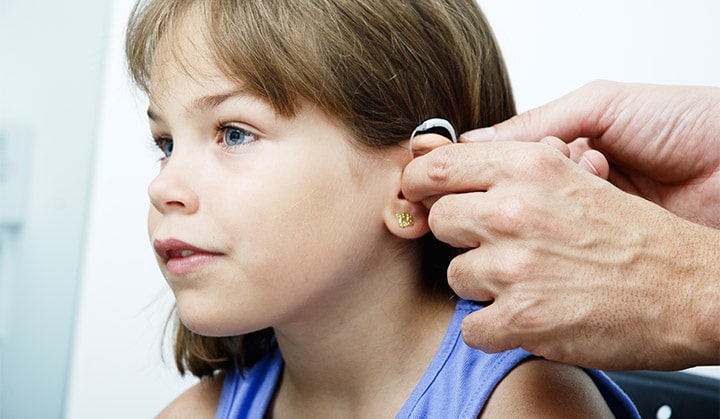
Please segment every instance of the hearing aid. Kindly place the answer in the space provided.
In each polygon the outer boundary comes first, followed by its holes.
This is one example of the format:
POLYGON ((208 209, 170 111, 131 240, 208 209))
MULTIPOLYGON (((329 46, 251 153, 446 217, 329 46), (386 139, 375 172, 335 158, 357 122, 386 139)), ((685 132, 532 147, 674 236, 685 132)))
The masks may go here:
POLYGON ((416 135, 431 133, 438 134, 447 138, 453 143, 458 143, 456 133, 451 123, 445 119, 441 118, 431 118, 424 121, 413 130, 410 137, 408 146, 410 152, 411 158, 415 158, 415 153, 413 149, 413 141, 416 135))

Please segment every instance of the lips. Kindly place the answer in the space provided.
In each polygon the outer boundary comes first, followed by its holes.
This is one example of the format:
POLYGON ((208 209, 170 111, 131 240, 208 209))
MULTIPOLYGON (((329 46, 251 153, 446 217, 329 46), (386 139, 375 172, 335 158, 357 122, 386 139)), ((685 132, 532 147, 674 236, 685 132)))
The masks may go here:
POLYGON ((186 257, 187 257, 191 256, 199 252, 197 252, 192 250, 170 250, 166 252, 166 253, 169 258, 186 257))
POLYGON ((177 239, 169 239, 165 240, 155 240, 153 244, 156 253, 167 267, 169 274, 179 276, 188 274, 199 269, 206 264, 223 255, 224 254, 194 246, 177 239))

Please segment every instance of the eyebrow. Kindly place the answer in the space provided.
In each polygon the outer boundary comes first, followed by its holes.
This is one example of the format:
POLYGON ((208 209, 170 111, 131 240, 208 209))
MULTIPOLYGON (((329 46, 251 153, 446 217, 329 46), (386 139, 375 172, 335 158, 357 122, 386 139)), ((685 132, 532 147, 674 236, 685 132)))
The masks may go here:
MULTIPOLYGON (((212 95, 204 96, 193 100, 187 110, 196 109, 203 111, 207 111, 217 107, 228 100, 238 96, 247 94, 246 89, 236 89, 228 92, 212 95)), ((147 110, 147 114, 148 118, 154 121, 157 121, 163 119, 153 110, 152 105, 147 110)))
POLYGON ((205 111, 212 109, 219 106, 224 102, 232 98, 242 95, 246 95, 247 91, 244 89, 237 89, 219 94, 206 96, 193 100, 191 107, 205 111))

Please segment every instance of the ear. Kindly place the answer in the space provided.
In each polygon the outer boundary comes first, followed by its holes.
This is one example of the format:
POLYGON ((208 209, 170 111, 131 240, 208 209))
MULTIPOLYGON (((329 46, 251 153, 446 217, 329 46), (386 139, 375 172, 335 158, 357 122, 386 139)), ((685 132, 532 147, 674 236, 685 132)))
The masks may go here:
POLYGON ((421 202, 413 202, 406 199, 402 193, 400 184, 401 176, 405 166, 410 162, 411 156, 408 147, 408 140, 400 143, 400 147, 391 153, 391 159, 395 161, 397 172, 397 182, 394 186, 394 195, 387 202, 383 215, 384 224, 389 231, 396 236, 405 239, 415 239, 423 236, 429 232, 428 218, 429 214, 429 209, 424 206, 421 202))
POLYGON ((399 191, 395 200, 387 206, 384 215, 384 222, 388 230, 394 235, 404 239, 416 239, 423 236, 429 232, 428 217, 429 211, 421 202, 412 202, 404 198, 403 193, 399 191))

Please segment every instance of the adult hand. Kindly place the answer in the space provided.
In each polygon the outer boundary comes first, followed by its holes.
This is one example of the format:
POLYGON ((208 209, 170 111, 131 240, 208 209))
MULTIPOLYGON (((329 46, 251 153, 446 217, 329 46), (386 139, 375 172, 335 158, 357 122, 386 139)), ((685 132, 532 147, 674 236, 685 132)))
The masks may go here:
POLYGON ((702 224, 720 227, 720 106, 720 88, 647 85, 597 81, 548 104, 517 116, 493 127, 467 132, 461 136, 461 141, 536 141, 549 136, 557 137, 570 144, 573 158, 592 171, 597 164, 603 171, 603 163, 593 150, 601 152, 610 162, 609 180, 623 190, 646 198, 679 215, 702 224))
MULTIPOLYGON (((494 352, 519 346, 549 359, 590 367, 608 369, 673 369, 720 362, 720 231, 682 219, 650 201, 629 194, 586 171, 546 144, 511 142, 482 142, 441 147, 409 163, 403 178, 403 192, 408 199, 427 202, 431 207, 429 224, 436 237, 455 246, 471 249, 452 261, 447 278, 461 297, 494 303, 468 317, 463 324, 464 338, 470 345, 494 352)), ((493 138, 535 140, 551 135, 571 141, 578 137, 595 138, 588 143, 602 151, 613 164, 609 178, 624 190, 642 195, 688 218, 718 226, 720 139, 719 89, 689 89, 687 94, 673 88, 595 83, 540 109, 495 126, 493 138)))

